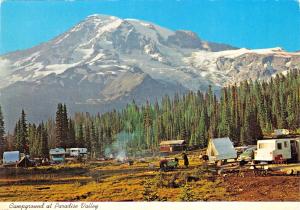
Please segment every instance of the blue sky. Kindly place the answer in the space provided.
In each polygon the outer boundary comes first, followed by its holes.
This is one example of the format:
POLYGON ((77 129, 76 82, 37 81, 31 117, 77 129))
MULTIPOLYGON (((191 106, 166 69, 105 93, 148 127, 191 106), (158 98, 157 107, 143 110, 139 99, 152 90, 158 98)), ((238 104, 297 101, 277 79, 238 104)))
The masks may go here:
POLYGON ((96 0, 92 1, 84 0, 47 0, 43 1, 17 0, 0 0, 1 4, 0 13, 1 22, 0 41, 0 54, 22 49, 29 48, 54 37, 67 30, 90 14, 98 13, 117 16, 123 18, 135 18, 149 21, 174 30, 180 29, 191 30, 197 33, 203 39, 211 41, 230 44, 238 47, 257 48, 282 47, 289 51, 300 50, 300 4, 298 0, 180 0, 96 0))

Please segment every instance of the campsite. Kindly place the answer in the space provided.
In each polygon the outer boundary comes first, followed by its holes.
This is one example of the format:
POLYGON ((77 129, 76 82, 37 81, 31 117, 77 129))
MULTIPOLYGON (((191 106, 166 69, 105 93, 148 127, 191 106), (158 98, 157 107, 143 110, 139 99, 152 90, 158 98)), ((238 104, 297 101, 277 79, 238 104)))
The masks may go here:
MULTIPOLYGON (((121 160, 116 158, 108 158, 96 160, 55 162, 54 164, 31 167, 0 167, 0 201, 38 201, 42 200, 51 201, 299 201, 300 189, 300 163, 279 163, 241 164, 237 160, 237 148, 233 147, 229 138, 219 138, 211 140, 206 150, 197 149, 189 151, 178 149, 162 156, 132 157, 121 160), (187 155, 189 162, 188 168, 184 165, 183 152, 187 155), (167 167, 161 163, 174 164, 167 167)), ((161 150, 165 153, 167 143, 170 145, 184 142, 180 141, 171 141, 162 144, 161 150)), ((84 151, 83 149, 73 148, 74 151, 84 151)), ((23 156, 21 163, 28 159, 23 156)), ((51 153, 61 151, 52 149, 51 153)), ((55 154, 53 159, 58 160, 55 154)))

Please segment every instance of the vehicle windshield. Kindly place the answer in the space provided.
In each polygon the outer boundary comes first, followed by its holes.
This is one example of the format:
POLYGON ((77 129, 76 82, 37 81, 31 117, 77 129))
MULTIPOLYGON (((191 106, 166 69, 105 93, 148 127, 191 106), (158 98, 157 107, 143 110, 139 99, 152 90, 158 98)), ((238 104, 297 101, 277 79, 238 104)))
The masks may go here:
POLYGON ((52 155, 53 158, 63 158, 63 155, 57 154, 52 155))
POLYGON ((256 147, 252 147, 247 149, 240 155, 245 156, 253 155, 252 154, 255 149, 256 151, 256 147))

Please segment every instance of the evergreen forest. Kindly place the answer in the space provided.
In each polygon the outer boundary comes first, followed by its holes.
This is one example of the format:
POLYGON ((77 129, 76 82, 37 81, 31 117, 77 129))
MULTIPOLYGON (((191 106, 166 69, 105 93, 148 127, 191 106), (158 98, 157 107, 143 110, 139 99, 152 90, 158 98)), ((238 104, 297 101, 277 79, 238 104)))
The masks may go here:
POLYGON ((22 110, 19 118, 12 133, 5 133, 5 120, 0 109, 0 152, 8 150, 18 150, 34 157, 47 157, 50 148, 61 147, 65 148, 76 147, 86 147, 93 158, 105 155, 106 149, 120 146, 125 147, 130 154, 135 154, 141 151, 157 151, 160 141, 180 139, 185 140, 189 146, 203 148, 207 146, 209 138, 229 136, 236 146, 254 144, 265 135, 270 134, 275 129, 285 128, 295 133, 300 133, 300 71, 294 70, 284 75, 280 74, 267 81, 245 81, 238 85, 234 85, 222 88, 220 94, 216 95, 210 86, 206 92, 188 92, 183 95, 165 96, 154 103, 147 102, 143 105, 138 105, 133 101, 121 110, 115 110, 93 116, 88 113, 77 113, 73 116, 68 116, 67 105, 60 103, 57 107, 56 116, 37 124, 26 121, 26 110, 22 110))

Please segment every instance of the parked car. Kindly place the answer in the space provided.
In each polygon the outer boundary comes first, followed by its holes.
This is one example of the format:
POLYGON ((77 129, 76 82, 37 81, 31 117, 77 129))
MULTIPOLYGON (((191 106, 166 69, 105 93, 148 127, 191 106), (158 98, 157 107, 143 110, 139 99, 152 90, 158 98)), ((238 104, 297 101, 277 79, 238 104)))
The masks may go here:
POLYGON ((252 145, 248 147, 245 151, 240 154, 237 160, 241 162, 247 163, 253 161, 254 157, 255 149, 256 151, 257 147, 256 145, 252 145))

